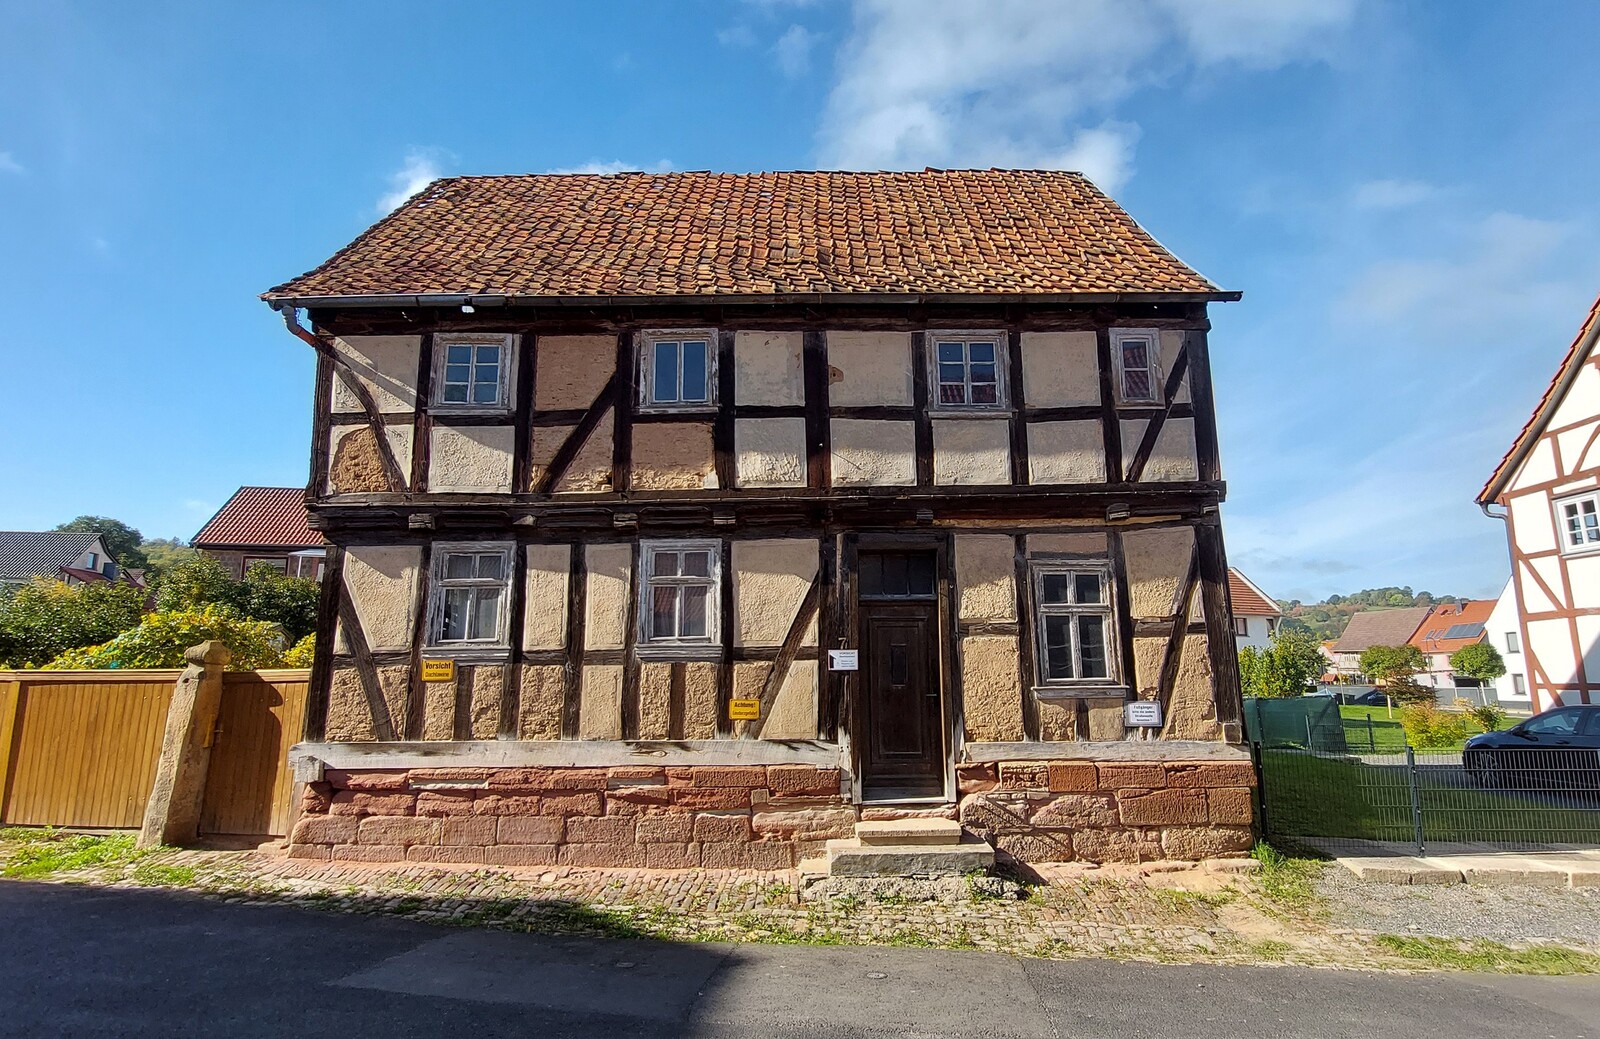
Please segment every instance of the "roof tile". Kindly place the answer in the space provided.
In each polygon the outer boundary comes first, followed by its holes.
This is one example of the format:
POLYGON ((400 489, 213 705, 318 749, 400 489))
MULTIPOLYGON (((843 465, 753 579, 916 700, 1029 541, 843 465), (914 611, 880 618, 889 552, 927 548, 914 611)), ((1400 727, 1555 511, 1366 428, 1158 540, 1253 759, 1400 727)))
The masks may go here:
POLYGON ((191 544, 197 547, 249 546, 303 548, 323 545, 323 538, 308 527, 304 488, 294 487, 260 487, 246 486, 239 489, 192 539, 191 544))

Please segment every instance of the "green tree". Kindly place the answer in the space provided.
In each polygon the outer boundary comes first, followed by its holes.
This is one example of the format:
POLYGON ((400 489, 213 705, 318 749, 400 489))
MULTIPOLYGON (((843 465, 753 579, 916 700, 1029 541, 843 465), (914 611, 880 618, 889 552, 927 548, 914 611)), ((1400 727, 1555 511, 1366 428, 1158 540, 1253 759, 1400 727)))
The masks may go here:
POLYGON ((1491 682, 1506 674, 1506 667, 1502 657, 1494 646, 1485 641, 1463 647, 1450 655, 1449 662, 1454 673, 1485 682, 1491 682))
POLYGON ((70 649, 97 644, 137 625, 146 605, 145 591, 125 582, 94 582, 71 587, 62 582, 40 579, 0 596, 0 666, 30 666, 41 664, 70 649))
POLYGON ((158 580, 155 597, 157 609, 163 611, 195 610, 210 604, 225 605, 242 617, 281 625, 293 641, 297 640, 316 629, 320 585, 313 581, 285 576, 266 564, 252 566, 242 581, 235 581, 221 563, 209 556, 199 554, 174 565, 158 580))
POLYGON ((1358 660, 1358 666, 1362 674, 1378 685, 1386 688, 1393 684, 1410 679, 1426 667, 1426 661, 1419 649, 1408 644, 1400 646, 1373 646, 1362 652, 1358 660))
POLYGON ((1239 654, 1241 679, 1244 695, 1268 698, 1298 697, 1315 690, 1318 680, 1326 669, 1326 660, 1321 654, 1318 640, 1313 633, 1280 626, 1271 638, 1269 646, 1264 650, 1246 646, 1239 654))
POLYGON ((153 580, 157 580, 176 565, 199 556, 198 550, 187 546, 179 539, 151 539, 143 542, 141 547, 147 558, 150 575, 153 580))
POLYGON ((227 603, 232 596, 235 583, 226 568, 212 557, 198 554, 177 563, 160 576, 155 588, 155 606, 159 611, 175 611, 197 608, 210 603, 227 603))
POLYGON ((254 670, 281 666, 288 642, 280 625, 240 617, 233 608, 220 604, 209 604, 197 609, 153 612, 144 616, 138 625, 99 645, 65 651, 43 667, 48 670, 85 670, 115 668, 177 668, 185 666, 184 650, 207 640, 220 640, 233 652, 228 670, 254 670))
POLYGON ((121 568, 148 568, 149 562, 141 547, 143 540, 141 533, 136 529, 114 518, 99 516, 83 515, 56 527, 56 531, 99 533, 105 549, 121 568))

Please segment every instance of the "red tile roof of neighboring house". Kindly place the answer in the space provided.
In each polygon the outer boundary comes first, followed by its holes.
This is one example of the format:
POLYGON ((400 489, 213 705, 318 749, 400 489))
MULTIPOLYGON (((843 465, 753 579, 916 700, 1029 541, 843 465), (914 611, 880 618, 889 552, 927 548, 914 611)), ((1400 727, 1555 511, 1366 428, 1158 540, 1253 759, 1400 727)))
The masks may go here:
POLYGON ((1360 611, 1353 614, 1344 632, 1333 648, 1336 653, 1359 653, 1373 646, 1404 646, 1431 612, 1426 606, 1404 608, 1360 611))
POLYGON ((191 540, 193 546, 203 548, 244 547, 305 548, 323 545, 323 538, 308 527, 304 488, 294 487, 246 487, 239 489, 191 540))
POLYGON ((1483 640, 1485 633, 1485 625, 1496 604, 1496 600, 1477 600, 1454 604, 1442 604, 1432 610, 1409 641, 1425 653, 1448 653, 1483 640), (1456 633, 1454 637, 1446 637, 1452 630, 1456 633))
POLYGON ((1567 386, 1579 371, 1584 360, 1592 351, 1596 338, 1600 336, 1600 296, 1597 297, 1582 326, 1533 412, 1477 497, 1478 504, 1487 504, 1495 500, 1503 490, 1506 483, 1547 426, 1549 418, 1559 404, 1567 386))
POLYGON ((835 294, 1130 294, 1235 299, 1177 259, 1083 175, 1059 170, 930 170, 905 172, 809 172, 479 176, 438 179, 316 269, 262 294, 266 300, 464 294, 526 298, 688 297, 835 294))
POLYGON ((1228 574, 1231 603, 1234 615, 1276 617, 1281 615, 1281 610, 1273 601, 1265 596, 1257 586, 1235 568, 1229 568, 1228 574))

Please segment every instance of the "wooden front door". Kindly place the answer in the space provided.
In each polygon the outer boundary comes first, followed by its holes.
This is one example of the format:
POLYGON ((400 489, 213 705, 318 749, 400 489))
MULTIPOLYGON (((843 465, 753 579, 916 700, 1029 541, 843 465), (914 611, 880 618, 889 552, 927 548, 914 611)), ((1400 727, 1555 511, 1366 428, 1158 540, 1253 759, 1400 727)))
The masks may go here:
POLYGON ((945 747, 938 647, 939 631, 931 552, 927 561, 911 558, 906 584, 899 581, 902 562, 921 553, 884 553, 870 559, 864 555, 861 568, 862 684, 860 737, 864 742, 861 758, 864 796, 869 800, 943 796, 945 786, 945 747), (878 581, 878 566, 889 580, 878 581))

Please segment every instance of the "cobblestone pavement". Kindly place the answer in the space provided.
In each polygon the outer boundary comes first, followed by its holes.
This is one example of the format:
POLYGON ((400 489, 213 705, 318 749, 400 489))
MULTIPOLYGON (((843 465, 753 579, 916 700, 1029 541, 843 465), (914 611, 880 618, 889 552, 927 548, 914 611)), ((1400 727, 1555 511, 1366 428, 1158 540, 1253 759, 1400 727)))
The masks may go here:
MULTIPOLYGON (((1365 917, 1352 908, 1383 885, 1348 892, 1329 870, 1316 883, 1330 895, 1286 899, 1253 874, 1232 869, 1149 864, 1143 867, 1042 867, 1031 885, 953 877, 940 883, 830 880, 803 890, 794 871, 691 870, 670 871, 573 868, 516 869, 413 864, 364 864, 286 859, 276 851, 163 850, 127 860, 56 873, 54 880, 104 885, 182 888, 232 903, 295 905, 337 912, 393 915, 424 922, 553 933, 700 941, 890 945, 986 950, 1052 958, 1108 957, 1159 962, 1285 964, 1379 968, 1430 966, 1396 957, 1374 939, 1377 931, 1408 932, 1376 904, 1365 917)), ((1589 915, 1587 924, 1550 932, 1509 928, 1458 932, 1510 941, 1549 939, 1590 952, 1600 952, 1600 938, 1589 915)), ((1502 917, 1515 918, 1517 893, 1495 892, 1512 900, 1502 917)))

